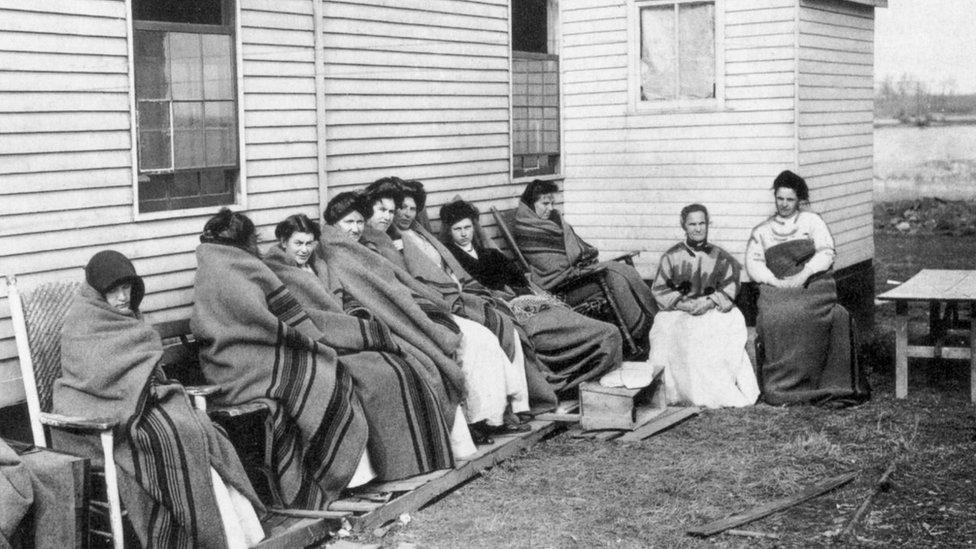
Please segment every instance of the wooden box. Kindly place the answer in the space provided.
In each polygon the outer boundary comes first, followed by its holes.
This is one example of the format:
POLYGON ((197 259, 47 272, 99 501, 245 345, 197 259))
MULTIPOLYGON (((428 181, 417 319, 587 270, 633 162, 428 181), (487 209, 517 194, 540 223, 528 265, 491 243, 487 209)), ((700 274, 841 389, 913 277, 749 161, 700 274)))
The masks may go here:
POLYGON ((580 386, 580 424, 583 431, 612 429, 623 430, 633 430, 648 422, 666 409, 666 405, 663 388, 659 378, 647 387, 638 389, 618 388, 605 387, 596 382, 587 382, 580 386))

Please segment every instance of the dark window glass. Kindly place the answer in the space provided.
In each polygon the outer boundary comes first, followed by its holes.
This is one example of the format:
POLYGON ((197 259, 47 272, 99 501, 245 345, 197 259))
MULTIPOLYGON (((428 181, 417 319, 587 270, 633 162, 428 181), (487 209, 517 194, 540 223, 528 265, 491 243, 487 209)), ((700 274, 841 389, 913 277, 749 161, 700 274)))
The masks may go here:
POLYGON ((226 24, 223 12, 222 0, 133 0, 133 18, 138 21, 148 21, 197 24, 220 25, 226 24))
POLYGON ((546 0, 512 0, 512 50, 542 53, 548 53, 547 27, 548 25, 546 5, 546 0))

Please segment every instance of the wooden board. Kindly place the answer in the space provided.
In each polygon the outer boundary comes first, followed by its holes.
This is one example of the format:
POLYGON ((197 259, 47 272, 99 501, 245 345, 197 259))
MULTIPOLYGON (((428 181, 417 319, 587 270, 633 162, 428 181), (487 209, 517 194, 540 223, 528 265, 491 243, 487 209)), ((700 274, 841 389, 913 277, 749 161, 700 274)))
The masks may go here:
POLYGON ((261 549, 284 549, 309 546, 325 540, 329 536, 330 532, 338 530, 341 526, 340 522, 332 519, 314 518, 296 518, 275 516, 261 524, 265 527, 266 540, 256 546, 261 549))
MULTIPOLYGON (((367 512, 354 514, 348 518, 355 531, 368 531, 398 517, 401 514, 416 511, 432 500, 453 489, 481 472, 531 446, 559 427, 558 422, 534 420, 530 423, 531 431, 510 437, 497 437, 494 444, 480 447, 478 452, 467 460, 459 461, 454 469, 439 471, 405 480, 365 486, 369 491, 391 491, 398 492, 397 488, 405 488, 410 491, 397 494, 387 503, 367 512)), ((330 508, 346 507, 346 499, 333 504, 330 508)))
POLYGON ((976 270, 954 270, 924 269, 907 281, 897 287, 877 296, 878 299, 895 301, 904 300, 976 301, 976 270))
POLYGON ((649 423, 633 431, 626 433, 617 440, 620 442, 633 442, 645 439, 673 426, 682 421, 700 412, 703 409, 699 407, 669 407, 649 423))

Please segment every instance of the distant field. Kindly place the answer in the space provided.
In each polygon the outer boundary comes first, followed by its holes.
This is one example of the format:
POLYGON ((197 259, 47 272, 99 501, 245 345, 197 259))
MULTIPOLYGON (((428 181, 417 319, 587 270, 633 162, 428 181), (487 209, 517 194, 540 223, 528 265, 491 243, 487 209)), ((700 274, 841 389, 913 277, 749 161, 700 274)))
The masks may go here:
POLYGON ((934 196, 947 199, 976 199, 976 125, 952 125, 922 128, 901 126, 874 128, 874 143, 875 200, 880 201, 934 196))

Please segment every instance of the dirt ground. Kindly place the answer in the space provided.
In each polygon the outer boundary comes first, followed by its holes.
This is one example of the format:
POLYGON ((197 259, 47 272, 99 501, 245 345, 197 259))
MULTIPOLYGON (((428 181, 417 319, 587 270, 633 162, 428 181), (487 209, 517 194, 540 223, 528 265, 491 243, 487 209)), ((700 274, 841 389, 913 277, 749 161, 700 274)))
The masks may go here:
MULTIPOLYGON (((491 470, 415 514, 408 526, 396 526, 382 539, 363 537, 355 540, 393 546, 410 543, 422 547, 848 547, 971 547, 976 545, 976 414, 968 401, 969 367, 961 361, 912 360, 908 400, 893 399, 893 368, 892 305, 879 306, 876 328, 863 342, 863 358, 870 367, 874 396, 868 404, 838 412, 811 407, 779 408, 761 405, 745 409, 710 410, 650 439, 630 445, 573 438, 571 431, 564 431, 491 470), (718 535, 705 540, 687 536, 684 530, 786 496, 844 472, 858 472, 854 481, 821 497, 741 528, 779 536, 777 540, 718 535), (837 535, 892 461, 897 465, 888 488, 877 496, 852 536, 837 535)), ((876 271, 879 292, 887 288, 886 280, 905 280, 922 267, 976 268, 975 238, 878 233, 876 271)))

